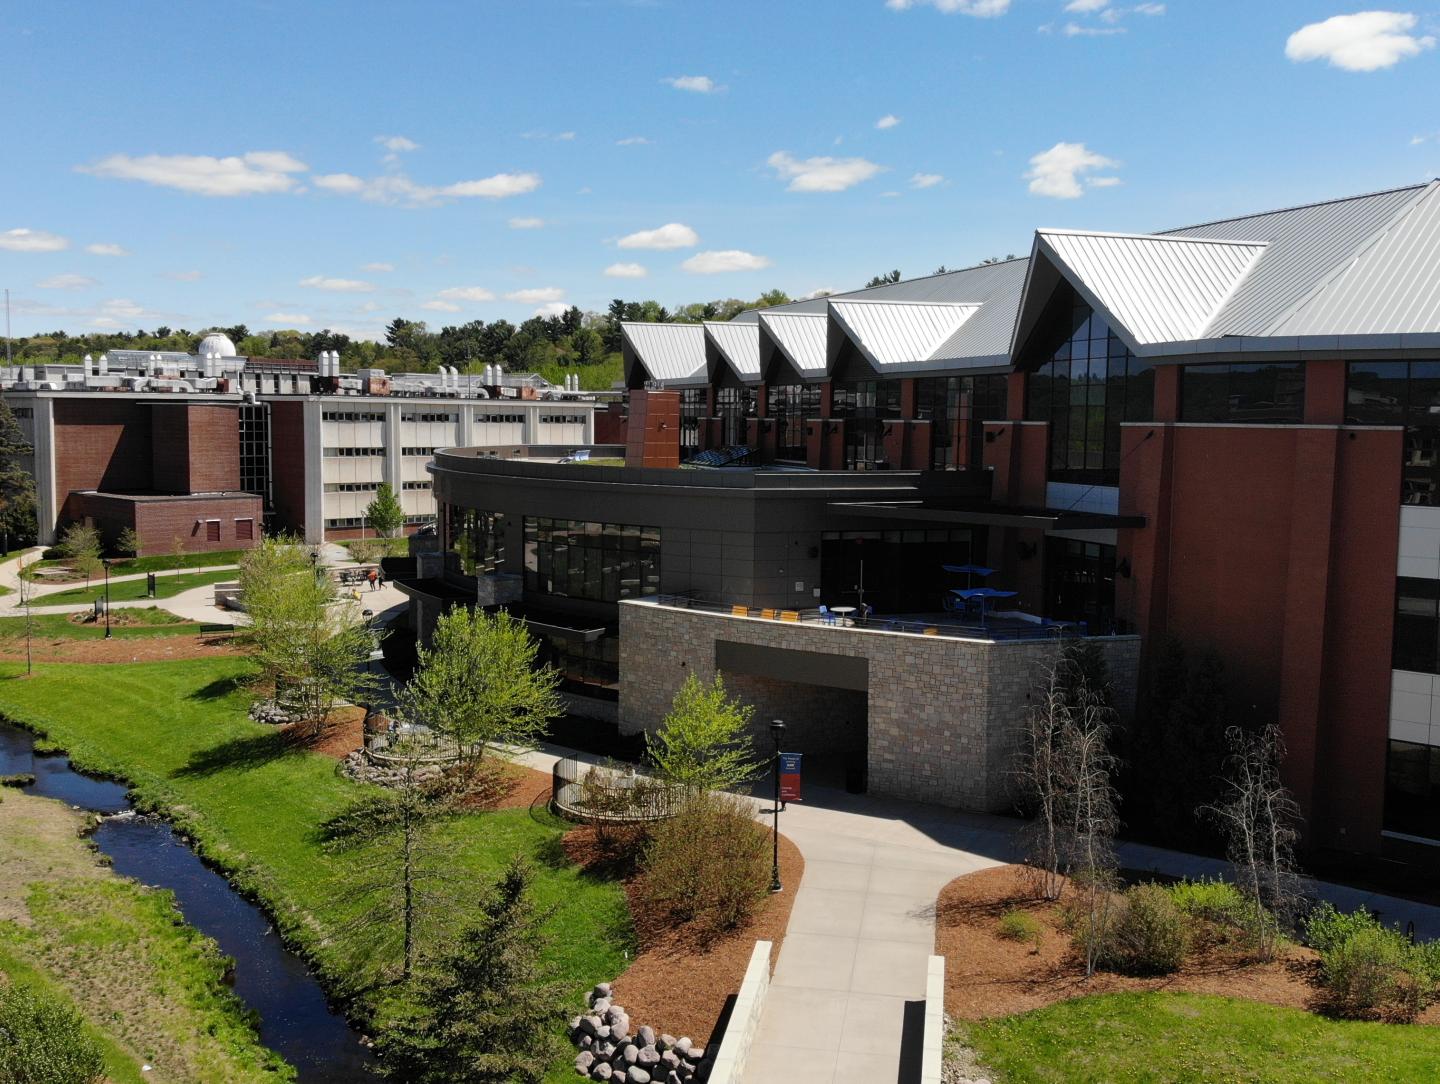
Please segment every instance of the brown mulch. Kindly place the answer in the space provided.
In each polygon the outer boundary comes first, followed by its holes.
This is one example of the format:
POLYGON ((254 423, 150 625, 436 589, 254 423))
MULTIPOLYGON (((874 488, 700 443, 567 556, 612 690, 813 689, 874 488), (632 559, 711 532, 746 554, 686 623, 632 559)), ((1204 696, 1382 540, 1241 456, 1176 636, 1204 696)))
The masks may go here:
MULTIPOLYGON (((179 635, 138 638, 53 640, 36 636, 32 642, 33 660, 38 662, 79 663, 120 663, 170 661, 241 654, 240 648, 229 634, 183 636, 179 635)), ((0 660, 24 662, 26 658, 24 639, 0 639, 0 660)))
MULTIPOLYGON (((1271 962, 1250 962, 1237 947, 1217 944, 1195 946, 1181 971, 1171 975, 1146 978, 1099 972, 1087 978, 1072 949, 1070 936, 1061 927, 1061 903, 1036 898, 1028 870, 1011 864, 957 878, 942 889, 936 904, 936 953, 946 958, 946 1009, 954 1018, 976 1020, 1020 1013, 1074 997, 1105 993, 1163 991, 1196 993, 1241 998, 1314 1011, 1320 1007, 1317 953, 1306 947, 1287 944, 1271 962), (997 935, 1000 916, 1014 907, 1039 918, 1042 928, 1038 945, 1007 940, 997 935)), ((1440 1023, 1440 1007, 1432 1007, 1419 1017, 1419 1023, 1440 1023)))
MULTIPOLYGON (((700 938, 686 926, 675 926, 664 917, 648 913, 640 888, 638 873, 631 869, 623 882, 641 950, 628 968, 614 982, 614 1000, 624 1006, 635 1025, 649 1025, 658 1032, 687 1037, 707 1046, 728 997, 738 991, 757 940, 773 941, 772 967, 779 954, 796 893, 804 871, 804 861, 797 847, 782 834, 779 842, 782 891, 765 899, 749 924, 718 939, 700 938)), ((597 842, 594 829, 584 825, 568 832, 562 841, 571 859, 586 868, 614 866, 597 842)))

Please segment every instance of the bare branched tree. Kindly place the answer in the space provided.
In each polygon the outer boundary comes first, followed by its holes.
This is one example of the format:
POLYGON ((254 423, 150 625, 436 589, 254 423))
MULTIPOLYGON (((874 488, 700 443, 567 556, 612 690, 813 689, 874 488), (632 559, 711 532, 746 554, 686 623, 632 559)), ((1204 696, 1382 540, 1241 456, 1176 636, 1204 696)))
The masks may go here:
POLYGON ((1054 900, 1060 896, 1064 882, 1065 829, 1068 789, 1064 771, 1064 735, 1069 727, 1069 706, 1057 668, 1063 664, 1062 659, 1049 669, 1038 696, 1026 718, 1018 774, 1023 795, 1033 814, 1025 828, 1025 850, 1028 864, 1038 873, 1040 891, 1044 898, 1054 900))
POLYGON ((1302 884, 1293 854, 1300 821, 1300 808, 1280 779, 1280 767, 1286 751, 1280 727, 1271 724, 1253 735, 1233 726, 1225 734, 1231 752, 1227 761, 1222 800, 1205 809, 1219 825, 1227 844, 1227 855, 1240 887, 1250 902, 1252 935, 1258 954, 1265 959, 1272 958, 1277 948, 1281 926, 1293 921, 1300 901, 1302 884))
POLYGON ((1083 896, 1086 915, 1081 938, 1085 956, 1086 974, 1092 974, 1102 955, 1110 932, 1118 862, 1113 842, 1119 826, 1114 778, 1119 765, 1109 746, 1114 714, 1101 692, 1081 681, 1071 694, 1077 701, 1069 713, 1061 747, 1063 771, 1068 780, 1070 825, 1067 834, 1068 847, 1067 864, 1072 879, 1083 896))

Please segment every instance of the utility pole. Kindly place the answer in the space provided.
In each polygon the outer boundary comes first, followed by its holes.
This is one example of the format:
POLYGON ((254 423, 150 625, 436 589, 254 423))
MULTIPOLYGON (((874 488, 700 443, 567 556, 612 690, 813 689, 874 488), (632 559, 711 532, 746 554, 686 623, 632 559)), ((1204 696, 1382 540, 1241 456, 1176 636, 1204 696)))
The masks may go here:
POLYGON ((11 333, 10 310, 10 291, 6 287, 5 292, 6 334, 6 366, 8 369, 11 365, 11 333))

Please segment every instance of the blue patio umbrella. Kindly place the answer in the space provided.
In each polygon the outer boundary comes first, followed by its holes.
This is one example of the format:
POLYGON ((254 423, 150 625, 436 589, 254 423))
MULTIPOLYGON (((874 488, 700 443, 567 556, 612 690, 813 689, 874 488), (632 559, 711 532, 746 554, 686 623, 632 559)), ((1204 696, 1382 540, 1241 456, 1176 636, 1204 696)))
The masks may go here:
POLYGON ((955 565, 946 564, 942 566, 945 571, 958 574, 965 574, 967 578, 967 587, 973 586, 973 576, 988 577, 997 570, 973 564, 955 565))
POLYGON ((973 599, 978 599, 980 604, 980 611, 981 627, 985 626, 986 604, 988 600, 1015 597, 1018 592, 1001 590, 987 587, 968 589, 952 589, 952 593, 956 595, 967 602, 973 599))

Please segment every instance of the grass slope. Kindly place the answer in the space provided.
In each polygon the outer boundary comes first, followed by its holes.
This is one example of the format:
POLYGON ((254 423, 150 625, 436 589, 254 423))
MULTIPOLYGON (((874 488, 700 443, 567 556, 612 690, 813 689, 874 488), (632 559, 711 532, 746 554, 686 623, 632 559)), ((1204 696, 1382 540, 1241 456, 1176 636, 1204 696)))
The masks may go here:
POLYGON ((1415 1081, 1440 1079, 1440 1029, 1332 1020, 1304 1011, 1242 1000, 1192 994, 1130 993, 1076 998, 1036 1011, 965 1026, 962 1035, 1002 1084, 1171 1082, 1234 1081, 1303 1084, 1318 1082, 1415 1081))
MULTIPOLYGON (((124 639, 194 634, 200 626, 158 608, 127 608, 123 612, 124 620, 139 622, 133 625, 114 625, 111 637, 124 639)), ((31 634, 33 639, 46 641, 80 639, 99 639, 104 637, 104 621, 80 623, 70 620, 70 614, 37 614, 31 616, 31 634)), ((26 617, 0 617, 0 641, 23 641, 26 634, 26 617)), ((119 617, 123 611, 112 610, 112 616, 119 617)))
MULTIPOLYGON (((374 906, 353 889, 377 866, 377 856, 364 850, 339 855, 322 848, 316 828, 364 790, 338 774, 333 759, 287 747, 275 730, 247 719, 248 695, 237 685, 246 673, 246 661, 230 657, 106 666, 38 665, 33 679, 15 679, 24 669, 14 665, 0 666, 0 713, 47 735, 70 753, 77 766, 123 778, 133 785, 138 806, 162 809, 245 890, 263 901, 285 934, 313 960, 336 991, 367 998, 362 1007, 382 1012, 384 996, 369 988, 375 971, 352 935, 354 922, 374 906)), ((633 938, 623 894, 617 884, 588 877, 564 859, 558 841, 566 825, 542 810, 511 810, 465 816, 445 826, 445 905, 431 908, 433 922, 450 928, 474 920, 477 896, 517 851, 533 855, 537 863, 536 895, 542 906, 556 909, 549 925, 556 938, 550 954, 554 972, 576 991, 620 973, 633 938)))
POLYGON ((140 1081, 142 1061, 154 1067, 143 1079, 176 1084, 219 1084, 231 1081, 277 1082, 292 1079, 292 1073, 279 1057, 260 1045, 249 1013, 225 984, 226 961, 214 942, 179 921, 170 893, 149 889, 113 874, 78 833, 86 819, 60 802, 10 791, 0 797, 0 969, 9 979, 59 991, 80 1010, 102 1041, 111 1081, 140 1081))
MULTIPOLYGON (((157 577, 155 598, 167 598, 196 587, 236 579, 238 574, 234 569, 199 573, 183 573, 157 577)), ((75 588, 51 594, 36 595, 30 603, 34 608, 89 603, 105 595, 103 578, 97 578, 87 587, 75 588)), ((131 580, 111 583, 109 595, 112 602, 146 599, 146 579, 131 580)))
MULTIPOLYGON (((189 568, 205 568, 237 564, 246 551, 231 550, 206 553, 187 553, 178 558, 172 554, 156 555, 144 557, 116 559, 111 567, 112 576, 148 572, 159 572, 189 568)), ((38 582, 49 582, 54 578, 36 574, 36 570, 66 568, 70 563, 68 559, 46 559, 26 563, 21 575, 38 582)))

